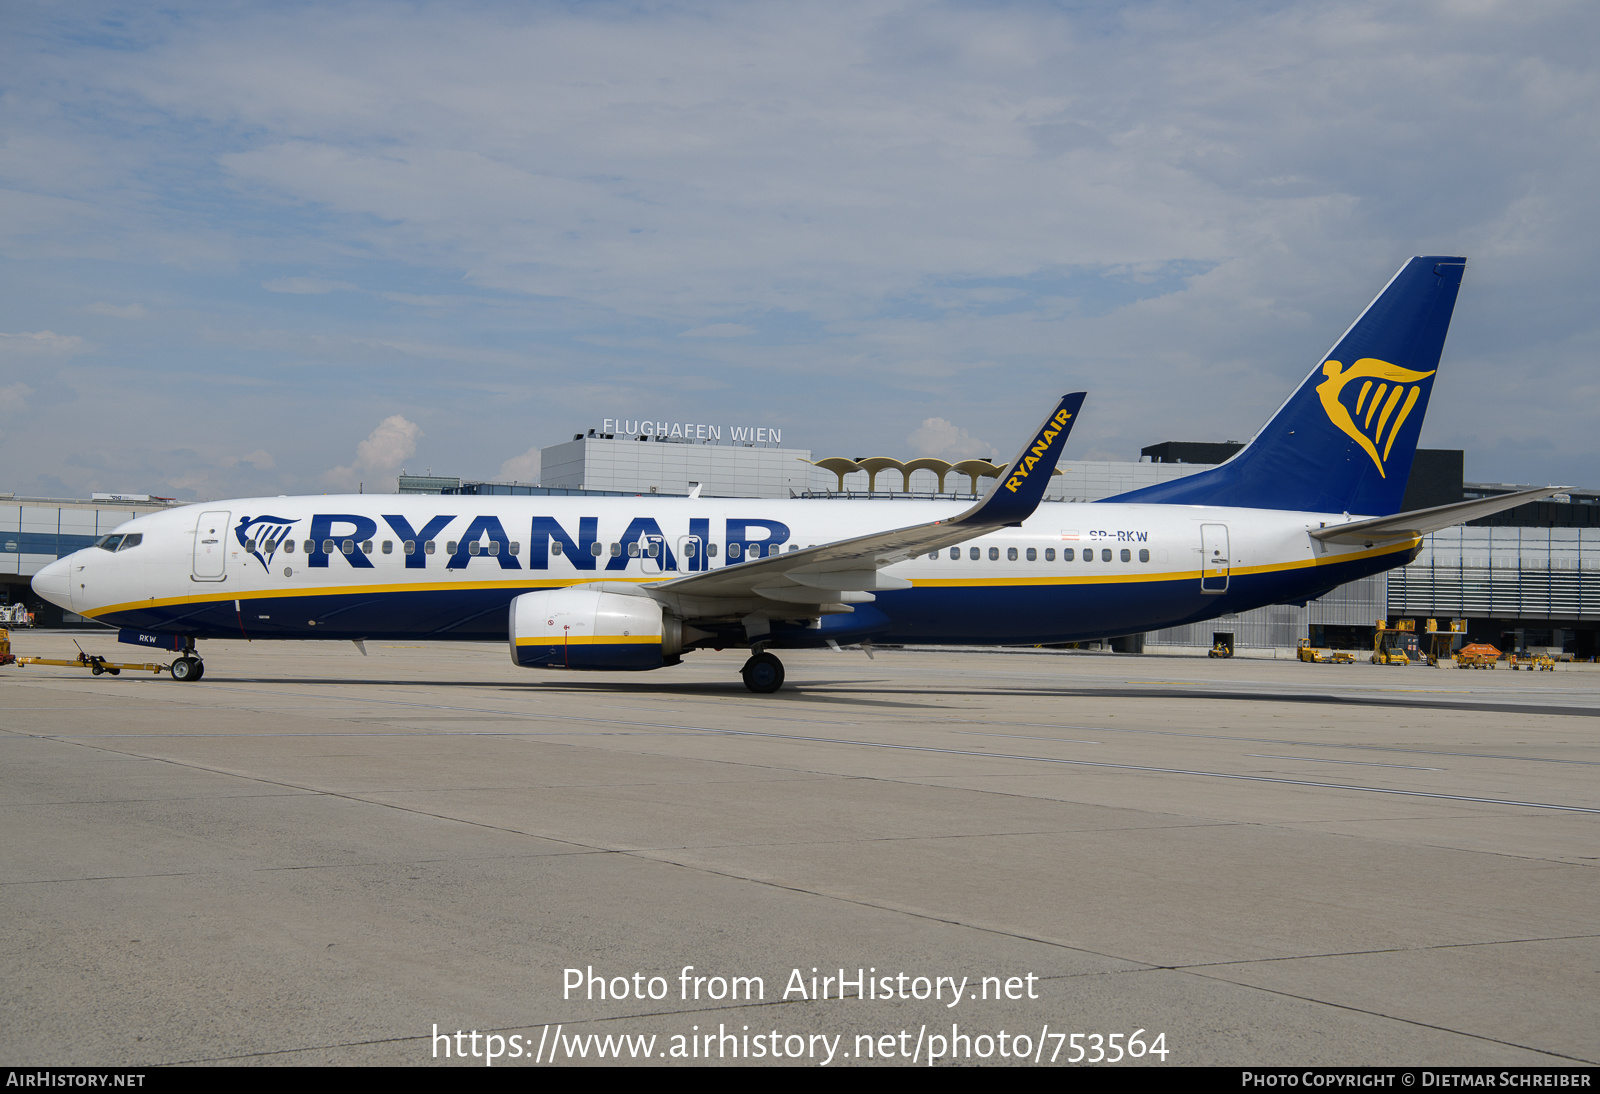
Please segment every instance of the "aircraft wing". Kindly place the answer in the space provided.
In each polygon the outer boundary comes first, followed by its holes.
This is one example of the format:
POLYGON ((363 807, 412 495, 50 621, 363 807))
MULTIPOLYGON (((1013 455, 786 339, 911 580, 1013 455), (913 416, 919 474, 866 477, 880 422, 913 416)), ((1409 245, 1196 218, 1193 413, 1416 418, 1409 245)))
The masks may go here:
POLYGON ((1330 525, 1309 531, 1312 537, 1325 542, 1348 544, 1370 544, 1377 541, 1410 539, 1508 509, 1527 502, 1541 499, 1562 491, 1566 487, 1550 486, 1533 488, 1487 498, 1477 499, 1382 517, 1330 525))
POLYGON ((883 567, 971 539, 998 528, 1020 525, 1038 506, 1087 393, 1077 392, 1065 394, 981 502, 949 519, 868 534, 770 557, 746 561, 645 586, 651 592, 711 598, 748 598, 754 596, 791 603, 816 604, 839 601, 842 593, 880 591, 911 587, 909 582, 878 573, 883 567))

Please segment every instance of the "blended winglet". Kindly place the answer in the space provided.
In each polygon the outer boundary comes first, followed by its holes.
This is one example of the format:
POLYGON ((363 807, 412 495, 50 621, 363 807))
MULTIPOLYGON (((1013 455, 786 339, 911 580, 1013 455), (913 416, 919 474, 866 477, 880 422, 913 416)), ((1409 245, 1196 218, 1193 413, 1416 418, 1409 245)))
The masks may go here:
POLYGON ((1019 524, 1034 512, 1041 501, 1087 394, 1081 391, 1065 394, 983 499, 975 506, 955 519, 954 523, 978 523, 1002 526, 1019 524))

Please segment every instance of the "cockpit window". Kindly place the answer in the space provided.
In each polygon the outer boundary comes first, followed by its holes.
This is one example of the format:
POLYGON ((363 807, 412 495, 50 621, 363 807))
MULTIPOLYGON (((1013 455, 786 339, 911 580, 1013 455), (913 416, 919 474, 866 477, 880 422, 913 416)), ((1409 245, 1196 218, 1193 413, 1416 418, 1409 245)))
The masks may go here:
POLYGON ((122 537, 122 541, 117 550, 122 551, 137 547, 142 541, 142 534, 127 534, 122 537))
POLYGON ((96 543, 95 546, 111 552, 115 552, 124 538, 124 535, 113 535, 102 536, 96 543))

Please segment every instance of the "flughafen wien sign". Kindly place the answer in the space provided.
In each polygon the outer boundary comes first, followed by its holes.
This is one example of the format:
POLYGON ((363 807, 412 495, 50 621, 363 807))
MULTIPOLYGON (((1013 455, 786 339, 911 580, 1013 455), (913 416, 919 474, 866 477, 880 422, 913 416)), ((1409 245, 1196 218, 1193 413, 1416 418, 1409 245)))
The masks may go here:
MULTIPOLYGON (((723 441, 724 427, 705 423, 667 422, 632 419, 608 418, 602 420, 601 434, 620 434, 626 436, 680 438, 687 440, 704 440, 716 443, 723 441)), ((727 431, 731 441, 737 443, 764 443, 781 444, 782 430, 777 428, 729 425, 727 431)))

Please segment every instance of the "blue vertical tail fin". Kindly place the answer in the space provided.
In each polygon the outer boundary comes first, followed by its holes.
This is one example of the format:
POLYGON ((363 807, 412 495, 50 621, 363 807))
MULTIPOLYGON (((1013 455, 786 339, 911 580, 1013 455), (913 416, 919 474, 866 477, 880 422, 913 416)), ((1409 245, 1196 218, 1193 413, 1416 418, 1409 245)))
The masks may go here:
POLYGON ((1466 260, 1458 257, 1418 256, 1403 267, 1252 441, 1225 464, 1196 474, 1105 499, 1109 502, 1150 502, 1386 515, 1399 511, 1466 260))

